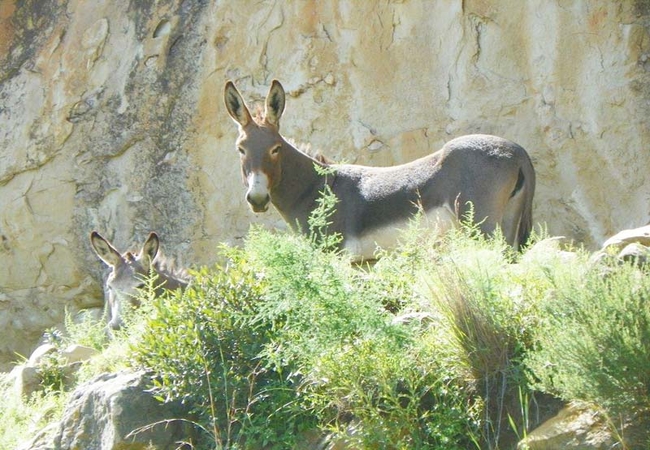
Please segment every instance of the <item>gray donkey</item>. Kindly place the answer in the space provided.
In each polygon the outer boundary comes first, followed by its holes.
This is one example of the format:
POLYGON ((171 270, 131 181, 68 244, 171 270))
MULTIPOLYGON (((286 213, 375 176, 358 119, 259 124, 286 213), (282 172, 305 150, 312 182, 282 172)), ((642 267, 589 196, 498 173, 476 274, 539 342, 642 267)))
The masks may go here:
POLYGON ((285 106, 285 91, 278 81, 274 80, 265 101, 264 113, 253 117, 234 84, 229 81, 225 86, 224 99, 229 114, 240 127, 236 147, 240 154, 241 166, 247 201, 254 212, 265 212, 271 202, 289 225, 308 231, 308 218, 317 205, 317 200, 327 183, 339 201, 331 220, 330 232, 339 232, 343 236, 342 246, 357 260, 373 259, 377 246, 387 249, 395 247, 398 234, 395 230, 402 226, 421 208, 428 225, 442 231, 452 226, 473 207, 474 221, 485 235, 492 234, 499 226, 510 246, 518 248, 528 240, 532 226, 532 204, 535 187, 535 172, 527 152, 520 146, 510 141, 490 135, 468 135, 451 140, 437 152, 405 164, 389 167, 372 167, 344 164, 331 164, 303 153, 288 142, 279 133, 280 120, 285 106), (325 177, 317 167, 325 169, 330 173, 325 177))
POLYGON ((160 253, 160 241, 158 235, 154 232, 150 233, 140 251, 136 253, 128 251, 123 254, 116 250, 111 243, 94 230, 90 236, 90 241, 95 252, 100 259, 112 269, 106 281, 106 287, 109 319, 108 327, 115 330, 120 328, 122 324, 121 312, 124 304, 139 306, 138 295, 138 289, 144 287, 145 279, 153 273, 157 274, 155 295, 161 295, 166 290, 184 289, 188 284, 189 278, 184 270, 175 269, 160 253))

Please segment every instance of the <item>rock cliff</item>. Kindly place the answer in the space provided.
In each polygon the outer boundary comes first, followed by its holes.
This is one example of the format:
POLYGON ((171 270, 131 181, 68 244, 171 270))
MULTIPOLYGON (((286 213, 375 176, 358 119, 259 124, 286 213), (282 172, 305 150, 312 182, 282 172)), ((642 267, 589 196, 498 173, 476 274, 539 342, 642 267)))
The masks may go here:
POLYGON ((212 264, 219 241, 238 243, 252 222, 283 227, 277 213, 255 216, 245 205, 234 144, 236 130, 222 103, 224 81, 234 79, 245 93, 256 93, 246 101, 262 100, 273 77, 281 80, 289 94, 282 134, 321 150, 327 157, 372 165, 398 164, 431 152, 455 136, 476 132, 496 134, 518 142, 531 153, 537 172, 535 221, 546 224, 550 234, 567 236, 593 249, 618 230, 645 225, 650 219, 648 174, 650 170, 650 3, 646 0, 527 0, 409 0, 380 2, 327 1, 255 1, 162 0, 154 2, 59 0, 50 2, 6 0, 0 3, 0 369, 7 369, 17 353, 28 355, 45 328, 61 323, 65 308, 72 312, 102 303, 102 265, 91 251, 87 235, 95 228, 121 248, 141 240, 153 229, 163 237, 168 253, 186 264, 212 264))

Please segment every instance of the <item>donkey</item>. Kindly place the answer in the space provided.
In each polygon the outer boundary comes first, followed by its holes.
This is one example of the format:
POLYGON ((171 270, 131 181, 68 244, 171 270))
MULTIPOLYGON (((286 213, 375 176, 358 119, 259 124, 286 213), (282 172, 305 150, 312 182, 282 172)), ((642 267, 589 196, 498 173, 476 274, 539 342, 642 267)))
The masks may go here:
POLYGON ((155 232, 151 232, 139 252, 135 254, 129 251, 123 254, 116 250, 113 245, 96 231, 93 231, 90 236, 90 241, 95 252, 102 261, 112 269, 106 281, 109 322, 109 328, 116 330, 121 328, 122 322, 121 312, 125 303, 137 307, 141 305, 138 299, 138 289, 144 287, 144 281, 152 272, 157 274, 155 295, 159 296, 166 290, 184 289, 188 284, 187 274, 183 270, 173 269, 160 252, 160 241, 158 236, 155 232))
POLYGON ((290 226, 303 230, 308 230, 308 218, 317 205, 317 201, 326 183, 338 200, 337 208, 331 217, 330 231, 342 234, 342 248, 348 250, 356 261, 373 259, 377 247, 388 249, 397 246, 395 231, 420 210, 424 213, 426 223, 442 232, 454 225, 473 208, 473 219, 483 234, 490 235, 499 227, 508 243, 517 250, 528 240, 532 227, 532 204, 535 187, 535 172, 527 152, 516 143, 491 135, 468 135, 451 140, 437 152, 405 164, 389 167, 373 167, 345 164, 334 164, 307 155, 290 144, 279 133, 280 120, 285 106, 285 91, 278 81, 274 80, 266 97, 264 111, 252 116, 241 95, 231 80, 226 83, 224 94, 225 105, 230 116, 239 126, 239 135, 236 141, 246 193, 246 200, 254 212, 265 212, 271 202, 290 226))

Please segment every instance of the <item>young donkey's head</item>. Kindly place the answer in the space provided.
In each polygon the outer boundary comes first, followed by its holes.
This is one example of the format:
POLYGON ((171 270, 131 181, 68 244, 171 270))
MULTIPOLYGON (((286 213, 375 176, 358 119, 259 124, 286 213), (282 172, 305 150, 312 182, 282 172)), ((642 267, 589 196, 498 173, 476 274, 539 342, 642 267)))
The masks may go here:
POLYGON ((119 329, 122 322, 121 314, 122 304, 127 302, 135 306, 140 306, 137 297, 139 288, 143 287, 145 278, 149 276, 155 259, 158 254, 160 243, 158 235, 154 232, 150 233, 141 250, 137 253, 126 252, 122 254, 114 248, 112 244, 97 232, 92 231, 90 238, 93 249, 100 259, 112 269, 106 281, 106 286, 108 294, 108 303, 110 318, 109 327, 113 329, 119 329))
POLYGON ((227 109, 230 115, 239 126, 239 135, 236 142, 237 149, 240 154, 243 180, 247 189, 246 198, 253 212, 263 212, 267 210, 272 198, 273 189, 278 185, 282 177, 281 164, 283 149, 286 143, 279 133, 279 121, 285 107, 285 91, 278 81, 274 80, 265 101, 265 109, 263 117, 253 117, 232 81, 228 81, 225 87, 224 98, 227 109))

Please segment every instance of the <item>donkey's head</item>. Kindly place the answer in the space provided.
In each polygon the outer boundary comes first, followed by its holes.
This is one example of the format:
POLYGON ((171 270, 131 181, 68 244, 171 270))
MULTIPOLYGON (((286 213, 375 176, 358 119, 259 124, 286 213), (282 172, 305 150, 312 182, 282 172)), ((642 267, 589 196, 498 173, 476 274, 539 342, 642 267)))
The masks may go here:
POLYGON ((267 211, 273 189, 280 181, 282 175, 281 164, 283 149, 286 143, 279 133, 279 121, 285 107, 285 91, 278 81, 274 80, 265 101, 265 109, 263 117, 253 117, 235 86, 231 81, 227 82, 224 94, 225 104, 230 115, 239 126, 239 135, 236 142, 237 149, 240 154, 243 180, 247 189, 246 198, 253 212, 262 212, 267 211))
POLYGON ((106 281, 110 316, 109 327, 115 329, 119 329, 121 325, 121 306, 125 301, 135 306, 139 306, 137 298, 139 288, 144 287, 144 279, 149 276, 154 261, 159 251, 160 243, 158 235, 154 232, 150 233, 141 250, 137 253, 126 252, 122 254, 114 248, 112 244, 97 232, 93 231, 90 236, 92 247, 100 259, 112 269, 106 281))

